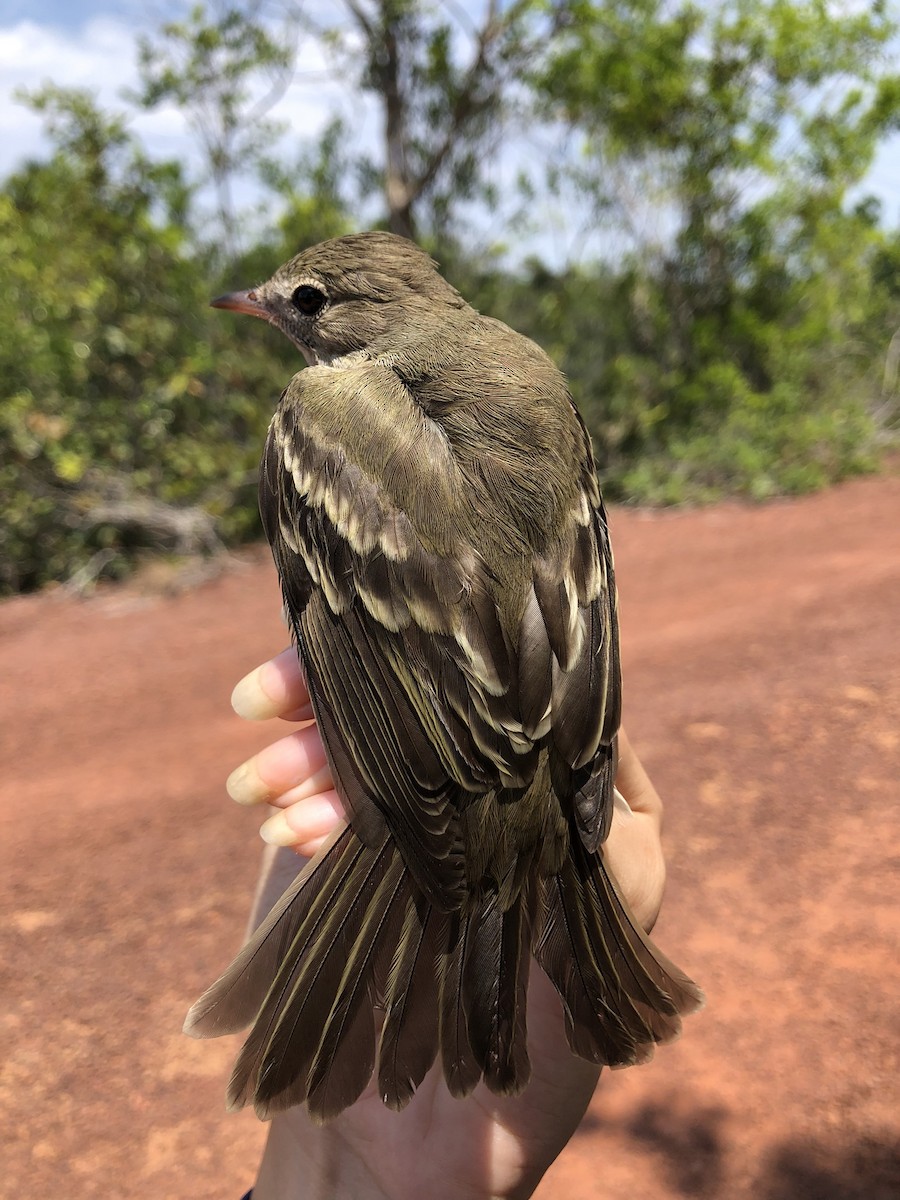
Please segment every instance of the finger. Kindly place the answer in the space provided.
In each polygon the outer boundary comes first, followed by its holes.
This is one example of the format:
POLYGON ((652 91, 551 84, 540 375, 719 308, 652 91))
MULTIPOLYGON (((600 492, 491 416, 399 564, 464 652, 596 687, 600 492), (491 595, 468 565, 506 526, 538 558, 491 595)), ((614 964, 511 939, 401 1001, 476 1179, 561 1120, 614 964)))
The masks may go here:
POLYGON ((327 761, 323 766, 296 785, 289 788, 284 792, 269 799, 268 803, 277 808, 285 809, 296 803, 329 791, 333 789, 333 779, 327 761))
POLYGON ((666 867, 657 825, 653 817, 637 812, 624 817, 618 809, 614 812, 611 830, 603 848, 603 856, 636 917, 645 930, 649 932, 655 922, 662 901, 666 876, 666 867))
POLYGON ((335 791, 331 789, 302 800, 276 812, 261 826, 260 835, 270 845, 291 846, 300 854, 311 857, 334 829, 344 818, 343 806, 335 791))
POLYGON ((612 872, 637 919, 647 932, 651 930, 658 915, 665 885, 666 869, 660 834, 660 815, 657 811, 632 807, 616 789, 611 827, 603 849, 604 860, 612 872))
POLYGON ((312 715, 309 699, 309 694, 296 650, 291 647, 246 675, 235 687, 231 699, 232 706, 237 714, 248 720, 262 720, 278 717, 294 720, 310 719, 312 715))
POLYGON ((313 776, 318 779, 316 790, 325 790, 333 785, 330 776, 324 777, 320 774, 326 765, 325 751, 316 727, 312 725, 304 729, 298 730, 268 746, 233 771, 226 782, 227 793, 237 802, 246 805, 273 801, 290 789, 303 787, 313 776))
POLYGON ((635 811, 631 806, 616 786, 613 791, 613 821, 628 821, 634 817, 635 811))
MULTIPOLYGON (((627 809, 650 816, 660 825, 662 820, 662 803, 656 790, 639 759, 623 728, 619 729, 618 744, 619 755, 616 779, 616 786, 627 809)), ((622 818, 627 813, 617 802, 616 809, 622 818)))

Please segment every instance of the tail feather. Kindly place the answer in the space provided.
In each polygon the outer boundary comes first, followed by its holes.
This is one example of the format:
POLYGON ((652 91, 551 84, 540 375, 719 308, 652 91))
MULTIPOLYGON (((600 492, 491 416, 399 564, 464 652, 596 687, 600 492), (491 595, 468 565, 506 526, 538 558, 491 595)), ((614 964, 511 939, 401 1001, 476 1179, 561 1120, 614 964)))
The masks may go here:
POLYGON ((704 997, 696 985, 656 949, 631 913, 601 857, 589 855, 574 837, 571 855, 557 875, 544 882, 545 922, 534 954, 563 999, 569 1043, 576 1055, 611 1066, 632 1065, 651 1057, 654 1045, 678 1037, 682 1016, 701 1006, 704 997))
POLYGON ((471 1043, 463 994, 463 973, 469 950, 471 927, 476 917, 451 915, 449 919, 450 926, 446 950, 439 963, 439 1038, 444 1076, 451 1094, 458 1098, 469 1096, 481 1078, 482 1072, 471 1043))
POLYGON ((438 959, 447 937, 448 917, 420 899, 408 893, 404 918, 384 993, 386 1014, 378 1053, 379 1091, 383 1102, 392 1109, 399 1110, 405 1107, 433 1064, 438 1048, 438 959))
POLYGON ((228 1090, 229 1107, 238 1108, 253 1100, 261 1112, 302 1103, 306 1098, 308 1069, 318 1048, 322 1030, 322 1014, 329 1012, 336 996, 352 941, 353 924, 364 916, 366 899, 376 891, 388 859, 395 857, 390 841, 370 851, 353 838, 348 839, 343 856, 332 864, 333 869, 321 884, 326 900, 311 913, 287 951, 234 1068, 228 1090), (338 877, 333 888, 329 886, 334 875, 338 877))
POLYGON ((654 1042, 665 1042, 677 1036, 681 1027, 680 1018, 702 1007, 704 1000, 702 990, 656 947, 633 915, 619 888, 615 878, 600 858, 593 858, 588 860, 589 888, 596 899, 610 930, 609 937, 623 966, 622 986, 632 1003, 652 1025, 655 1031, 654 1042))
MULTIPOLYGON (((388 860, 384 875, 371 899, 361 893, 358 902, 362 909, 362 920, 356 921, 350 912, 345 919, 354 928, 352 946, 349 955, 344 954, 344 967, 336 997, 322 1031, 318 1046, 310 1066, 306 1099, 309 1113, 316 1120, 325 1121, 356 1101, 370 1080, 375 1062, 375 1032, 370 995, 373 965, 393 910, 409 893, 406 872, 399 854, 388 852, 388 860)), ((279 1027, 267 1052, 275 1062, 283 1061, 290 1049, 295 1034, 285 1015, 283 1038, 279 1027)), ((278 1107, 283 1107, 276 1075, 270 1092, 257 1093, 257 1101, 279 1099, 278 1107)))
POLYGON ((545 915, 543 929, 534 950, 536 959, 555 987, 562 1000, 568 1041, 575 1054, 597 1064, 635 1060, 635 1039, 614 1007, 609 985, 609 971, 604 971, 594 958, 585 928, 583 891, 577 879, 565 880, 561 872, 544 882, 545 915))
POLYGON ((495 895, 487 900, 473 917, 468 951, 463 970, 463 1001, 467 1017, 469 1039, 475 1060, 491 1090, 501 1094, 514 1094, 522 1090, 531 1075, 526 1036, 526 989, 530 959, 531 923, 527 920, 523 900, 520 896, 504 913, 495 895))
POLYGON ((494 1028, 485 1080, 490 1089, 500 1094, 516 1094, 523 1090, 530 1078, 531 1068, 528 1052, 526 1019, 527 989, 531 956, 532 922, 524 897, 520 897, 503 915, 494 1028))
POLYGON ((317 915, 326 910, 341 886, 347 869, 344 862, 348 855, 358 856, 362 847, 346 824, 335 832, 320 852, 299 874, 225 972, 193 1005, 186 1017, 183 1031, 191 1036, 204 1038, 237 1033, 256 1018, 266 998, 274 989, 282 963, 286 960, 301 927, 314 928, 317 915))
POLYGON ((602 857, 587 852, 573 825, 570 852, 557 874, 539 881, 524 876, 520 893, 509 903, 509 888, 493 893, 462 913, 444 913, 423 897, 387 832, 378 845, 366 846, 345 826, 300 875, 226 973, 192 1008, 185 1027, 201 1037, 233 1031, 253 1021, 253 1028, 236 1062, 227 1093, 231 1108, 252 1102, 261 1116, 305 1102, 311 1117, 324 1122, 354 1102, 365 1089, 377 1064, 379 1093, 386 1104, 399 1110, 409 1102, 439 1052, 445 1079, 453 1096, 468 1096, 482 1078, 495 1094, 516 1094, 530 1077, 526 1024, 527 985, 532 951, 562 998, 569 1044, 576 1054, 597 1064, 626 1065, 649 1058, 655 1044, 677 1036, 681 1016, 702 1004, 701 991, 654 947, 632 915, 602 857), (377 1049, 373 1006, 384 1007, 385 1019, 377 1049))

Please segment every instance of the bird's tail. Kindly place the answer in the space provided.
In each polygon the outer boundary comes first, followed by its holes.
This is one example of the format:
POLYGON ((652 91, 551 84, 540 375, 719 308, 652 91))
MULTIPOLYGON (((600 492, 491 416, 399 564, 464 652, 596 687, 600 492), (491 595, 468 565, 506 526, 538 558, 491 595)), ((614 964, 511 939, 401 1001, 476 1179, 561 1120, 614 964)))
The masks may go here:
POLYGON ((591 1061, 623 1064, 647 1057, 647 1047, 678 1032, 679 1014, 697 1006, 700 996, 694 985, 660 956, 636 926, 599 861, 577 848, 557 877, 528 885, 505 911, 493 895, 464 913, 444 913, 422 897, 389 836, 368 848, 345 826, 298 877, 225 973, 190 1010, 184 1029, 195 1036, 216 1036, 254 1025, 237 1061, 227 1090, 230 1108, 253 1102, 260 1117, 302 1103, 319 1122, 334 1116, 359 1098, 376 1069, 380 1098, 392 1108, 404 1108, 438 1056, 451 1093, 467 1096, 482 1078, 494 1093, 516 1094, 531 1075, 526 1042, 526 991, 532 950, 562 996, 571 1049, 591 1061), (379 1035, 373 1013, 377 1007, 385 1014, 379 1035))
POLYGON ((377 846, 367 847, 345 826, 297 878, 222 977, 192 1006, 184 1030, 197 1037, 218 1036, 254 1025, 232 1072, 228 1090, 229 1107, 239 1108, 252 1101, 261 1117, 304 1102, 312 1118, 325 1121, 356 1101, 377 1067, 380 1098, 392 1108, 404 1108, 440 1052, 447 1084, 456 1096, 467 1095, 483 1077, 495 1092, 520 1091, 529 1076, 525 1031, 525 998, 532 928, 524 896, 505 912, 488 902, 471 915, 444 913, 427 902, 414 885, 392 840, 386 836, 377 846), (384 1011, 380 1034, 376 1040, 375 1007, 384 1011))
POLYGON ((600 854, 589 854, 574 829, 571 850, 558 874, 544 880, 539 933, 534 948, 534 956, 562 998, 568 1043, 575 1054, 592 1062, 615 1067, 642 1063, 652 1056, 654 1045, 679 1036, 682 1017, 702 1006, 704 998, 700 988, 656 948, 630 910, 600 854))

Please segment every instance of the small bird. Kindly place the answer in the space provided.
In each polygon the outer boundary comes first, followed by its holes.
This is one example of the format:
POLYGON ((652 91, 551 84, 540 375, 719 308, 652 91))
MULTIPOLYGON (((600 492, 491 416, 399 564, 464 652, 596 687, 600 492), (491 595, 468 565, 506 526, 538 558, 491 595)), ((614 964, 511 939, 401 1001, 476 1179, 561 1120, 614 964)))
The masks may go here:
POLYGON ((376 1071, 380 1097, 390 1108, 403 1109, 437 1058, 452 1095, 466 1097, 482 1079, 495 1094, 517 1094, 529 1080, 525 998, 532 955, 560 994, 571 1051, 593 1063, 620 1066, 644 1061, 703 1000, 699 989, 654 947, 632 916, 602 856, 613 810, 621 693, 616 591, 608 527, 587 432, 558 369, 536 344, 469 306, 414 242, 377 232, 333 239, 301 252, 259 287, 213 300, 215 306, 261 317, 284 332, 309 364, 288 383, 268 430, 259 483, 261 513, 333 778, 349 817, 291 886, 226 972, 192 1008, 184 1028, 199 1037, 252 1028, 229 1081, 229 1107, 253 1102, 260 1117, 302 1103, 316 1121, 326 1121, 356 1101, 376 1071))

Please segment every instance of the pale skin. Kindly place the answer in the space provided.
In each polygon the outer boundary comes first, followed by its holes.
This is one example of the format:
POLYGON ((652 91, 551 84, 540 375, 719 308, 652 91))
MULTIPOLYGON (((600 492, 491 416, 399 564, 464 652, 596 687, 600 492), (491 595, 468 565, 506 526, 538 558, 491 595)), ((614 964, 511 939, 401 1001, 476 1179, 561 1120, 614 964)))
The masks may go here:
MULTIPOLYGON (((532 1079, 520 1097, 497 1097, 481 1085, 466 1101, 452 1098, 434 1068, 401 1114, 385 1109, 372 1085, 357 1103, 323 1128, 313 1124, 301 1108, 274 1117, 253 1195, 254 1200, 442 1200, 521 1200, 532 1195, 541 1178, 577 1130, 597 1085, 599 1069, 573 1056, 566 1043, 560 999, 542 972, 533 963, 529 982, 528 1021, 532 1079)), ((312 856, 343 816, 316 728, 296 653, 291 648, 251 672, 237 686, 231 701, 239 715, 252 720, 279 718, 302 726, 274 742, 231 773, 228 791, 240 804, 271 804, 274 811, 260 831, 270 845, 257 895, 255 921, 262 918, 298 869, 297 856, 312 856)), ((666 871, 661 846, 662 803, 625 734, 621 732, 617 805, 604 854, 644 929, 653 927, 662 899, 666 871)))

